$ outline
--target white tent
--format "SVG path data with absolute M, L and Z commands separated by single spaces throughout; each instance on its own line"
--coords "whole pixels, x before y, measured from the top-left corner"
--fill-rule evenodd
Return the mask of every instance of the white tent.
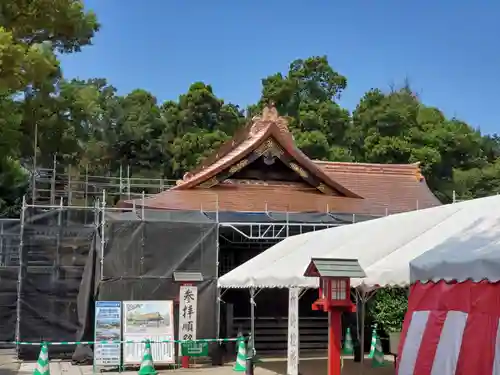
M 229 288 L 317 287 L 318 280 L 314 278 L 305 278 L 303 274 L 312 257 L 335 258 L 356 258 L 364 269 L 367 277 L 361 280 L 352 280 L 353 286 L 406 285 L 410 283 L 409 262 L 427 251 L 450 244 L 454 252 L 460 253 L 463 246 L 471 246 L 471 242 L 455 240 L 465 236 L 472 237 L 479 234 L 491 244 L 500 243 L 500 195 L 389 216 L 370 221 L 294 236 L 286 239 L 218 279 L 218 287 Z
M 496 206 L 487 207 L 488 212 L 469 226 L 431 250 L 414 259 L 410 263 L 410 279 L 412 283 L 418 281 L 425 282 L 430 281 L 437 282 L 441 280 L 463 282 L 467 280 L 478 283 L 486 280 L 492 283 L 500 281 L 500 212 Z

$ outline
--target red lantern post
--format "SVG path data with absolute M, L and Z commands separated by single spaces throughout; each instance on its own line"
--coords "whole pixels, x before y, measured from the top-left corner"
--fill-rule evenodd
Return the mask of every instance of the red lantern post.
M 343 259 L 313 258 L 306 270 L 304 276 L 320 278 L 319 294 L 319 298 L 312 306 L 312 310 L 321 310 L 328 313 L 328 327 L 329 331 L 328 350 L 328 375 L 340 375 L 341 371 L 341 315 L 343 311 L 355 312 L 355 305 L 351 302 L 350 295 L 350 277 L 362 278 L 366 275 L 359 265 L 358 261 L 354 259 Z

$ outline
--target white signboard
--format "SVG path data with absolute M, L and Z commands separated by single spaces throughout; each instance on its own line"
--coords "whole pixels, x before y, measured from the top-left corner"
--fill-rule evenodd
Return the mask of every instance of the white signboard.
M 300 288 L 289 288 L 289 304 L 288 327 L 287 361 L 287 375 L 298 375 L 299 359 L 299 312 L 298 305 Z
M 174 341 L 174 335 L 173 306 L 173 301 L 123 301 L 123 309 L 124 329 L 123 331 L 124 341 L 132 341 L 141 342 L 146 340 L 157 341 L 167 340 Z M 163 364 L 175 363 L 174 342 L 167 343 L 151 343 L 151 350 L 154 363 Z M 140 364 L 144 353 L 145 343 L 125 343 L 123 352 L 124 364 Z
M 99 341 L 121 341 L 121 302 L 115 301 L 95 301 L 95 347 L 94 364 L 97 366 L 119 366 L 121 361 L 121 343 L 99 343 Z
M 197 303 L 197 286 L 187 286 L 185 285 L 180 287 L 179 300 L 179 340 L 196 340 L 196 331 Z

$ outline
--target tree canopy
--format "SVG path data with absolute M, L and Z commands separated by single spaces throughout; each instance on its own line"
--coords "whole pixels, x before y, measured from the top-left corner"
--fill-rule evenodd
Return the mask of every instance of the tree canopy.
M 420 162 L 429 186 L 443 202 L 450 201 L 454 190 L 460 197 L 468 198 L 484 196 L 500 192 L 500 138 L 495 135 L 485 135 L 459 119 L 446 117 L 439 109 L 424 104 L 407 83 L 396 89 L 374 88 L 365 93 L 352 113 L 341 106 L 338 101 L 348 84 L 348 78 L 337 72 L 325 56 L 314 56 L 293 61 L 285 72 L 276 72 L 262 79 L 262 90 L 259 102 L 245 109 L 216 97 L 210 84 L 196 81 L 174 101 L 160 103 L 152 93 L 139 88 L 125 95 L 118 95 L 116 90 L 103 76 L 85 81 L 63 78 L 57 54 L 76 53 L 90 44 L 100 26 L 94 13 L 85 10 L 81 0 L 19 0 L 0 4 L 0 215 L 15 215 L 22 195 L 30 182 L 29 173 L 35 154 L 38 167 L 50 167 L 55 154 L 63 166 L 84 169 L 95 175 L 115 174 L 121 165 L 129 165 L 133 175 L 178 178 L 194 167 L 213 150 L 228 139 L 269 101 L 274 101 L 281 115 L 287 116 L 297 144 L 309 157 L 320 160 L 389 163 L 409 163 Z M 35 146 L 35 130 L 38 134 Z

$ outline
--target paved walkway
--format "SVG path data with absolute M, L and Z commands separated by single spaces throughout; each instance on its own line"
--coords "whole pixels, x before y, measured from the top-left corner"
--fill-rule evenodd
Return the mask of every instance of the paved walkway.
M 372 368 L 372 359 L 365 358 L 363 369 L 361 368 L 361 364 L 353 362 L 352 357 L 344 359 L 344 365 L 342 371 L 342 375 L 358 375 L 362 373 L 364 375 L 394 375 L 395 373 L 392 356 L 385 356 L 386 363 L 385 366 L 378 368 Z M 301 375 L 325 375 L 327 372 L 327 359 L 324 357 L 318 357 L 316 358 L 308 358 L 300 360 L 299 369 Z M 286 375 L 286 359 L 277 358 L 275 359 L 266 359 L 260 366 L 274 374 L 282 375 Z
M 20 365 L 16 357 L 15 349 L 0 349 L 0 375 L 17 375 Z
M 232 371 L 232 366 L 225 366 L 221 367 L 208 367 L 188 369 L 168 370 L 160 370 L 158 371 L 160 375 L 168 375 L 172 374 L 179 375 L 232 375 L 236 374 Z M 69 362 L 63 362 L 51 361 L 50 366 L 50 375 L 93 375 L 93 366 L 74 366 Z M 36 364 L 33 361 L 28 363 L 22 363 L 19 370 L 18 375 L 32 375 Z M 276 375 L 276 373 L 270 370 L 262 368 L 256 368 L 255 375 Z M 120 374 L 127 375 L 137 375 L 137 370 L 135 371 L 125 371 Z M 103 372 L 102 375 L 113 375 L 118 374 L 118 372 Z M 17 375 L 15 373 L 5 375 Z
M 232 366 L 228 365 L 221 367 L 202 367 L 189 369 L 167 370 L 159 370 L 159 375 L 238 375 L 232 371 Z M 70 362 L 60 361 L 51 361 L 50 366 L 50 371 L 51 375 L 93 375 L 93 366 L 73 366 Z M 282 358 L 266 358 L 255 370 L 255 375 L 286 375 L 286 360 Z M 323 358 L 308 358 L 300 361 L 299 367 L 301 375 L 322 375 L 326 374 L 327 359 Z M 372 368 L 371 364 L 371 360 L 367 359 L 364 364 L 363 375 L 394 375 L 394 370 L 391 357 L 386 357 L 386 366 L 379 368 Z M 35 367 L 35 362 L 23 362 L 19 365 L 14 363 L 10 368 L 6 367 L 4 372 L 0 372 L 0 375 L 32 375 Z M 355 363 L 350 359 L 345 359 L 342 375 L 359 375 L 361 368 L 359 363 Z M 136 375 L 138 370 L 121 372 L 124 375 Z M 118 375 L 118 372 L 103 372 L 102 375 Z M 4 359 L 8 359 L 7 355 Z

